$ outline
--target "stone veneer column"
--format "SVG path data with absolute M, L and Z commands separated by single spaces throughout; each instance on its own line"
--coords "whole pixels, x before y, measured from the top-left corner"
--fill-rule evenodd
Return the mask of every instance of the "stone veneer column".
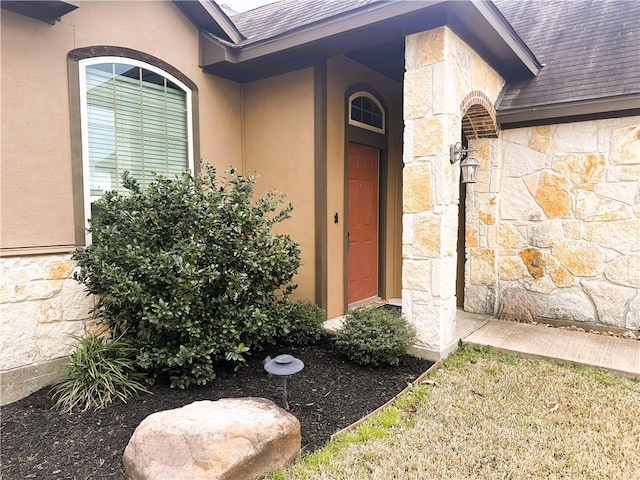
M 404 315 L 417 328 L 418 346 L 427 351 L 428 357 L 441 358 L 455 343 L 454 337 L 456 308 L 456 267 L 459 165 L 450 165 L 448 147 L 461 139 L 461 117 L 456 87 L 458 66 L 450 50 L 452 35 L 448 29 L 442 27 L 408 36 L 406 40 L 406 71 L 404 87 L 404 115 L 403 228 L 402 306 Z

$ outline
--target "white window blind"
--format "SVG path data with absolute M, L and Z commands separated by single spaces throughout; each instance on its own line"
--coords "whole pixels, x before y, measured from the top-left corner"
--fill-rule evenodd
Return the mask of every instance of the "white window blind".
M 86 133 L 90 198 L 100 197 L 105 191 L 121 189 L 122 173 L 127 170 L 145 187 L 153 178 L 153 172 L 172 178 L 189 168 L 188 100 L 186 91 L 161 74 L 138 65 L 112 62 L 88 64 L 85 71 L 86 91 Z

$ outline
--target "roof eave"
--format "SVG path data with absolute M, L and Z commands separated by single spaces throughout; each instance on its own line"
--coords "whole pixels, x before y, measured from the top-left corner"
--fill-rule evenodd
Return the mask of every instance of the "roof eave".
M 553 104 L 541 105 L 497 111 L 497 120 L 502 129 L 516 128 L 546 124 L 614 117 L 640 115 L 640 92 L 618 96 L 587 99 Z
M 395 22 L 401 25 L 400 19 L 415 19 L 422 12 L 425 19 L 431 19 L 431 14 L 441 14 L 442 24 L 450 24 L 465 40 L 482 42 L 481 53 L 491 63 L 509 80 L 517 78 L 531 78 L 539 73 L 541 64 L 526 45 L 492 3 L 483 0 L 476 2 L 451 2 L 444 0 L 426 0 L 418 2 L 413 1 L 393 0 L 386 2 L 377 2 L 356 10 L 284 33 L 267 39 L 254 41 L 250 39 L 238 45 L 223 46 L 229 51 L 224 56 L 217 52 L 207 52 L 208 48 L 219 49 L 219 45 L 202 44 L 201 64 L 208 72 L 221 75 L 233 79 L 234 64 L 244 63 L 248 68 L 252 62 L 270 56 L 286 54 L 302 47 L 316 44 L 320 46 L 323 41 L 360 30 L 372 25 L 389 24 Z M 232 64 L 218 65 L 207 59 L 223 58 Z M 402 32 L 404 36 L 421 30 L 404 28 Z M 247 68 L 238 68 L 246 73 Z M 432 24 L 426 28 L 434 28 Z
M 6 1 L 0 1 L 0 7 L 5 10 L 9 11 L 47 23 L 54 25 L 56 20 L 76 9 L 79 7 L 79 1 L 42 0 L 34 1 L 25 0 L 25 1 L 20 0 Z
M 238 62 L 245 61 L 275 53 L 337 35 L 383 21 L 391 19 L 396 16 L 419 11 L 433 5 L 443 3 L 445 0 L 426 0 L 418 2 L 397 0 L 386 2 L 372 3 L 361 9 L 354 10 L 326 20 L 301 27 L 270 38 L 251 43 L 250 39 L 242 45 L 238 55 Z
M 212 0 L 203 0 L 187 1 L 174 0 L 174 2 L 196 26 L 202 30 L 221 37 L 233 44 L 238 44 L 246 39 L 231 20 L 217 4 Z

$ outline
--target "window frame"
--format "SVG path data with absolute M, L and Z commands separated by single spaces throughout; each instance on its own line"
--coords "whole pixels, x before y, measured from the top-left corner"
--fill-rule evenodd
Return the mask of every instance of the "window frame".
M 130 65 L 134 67 L 143 68 L 159 75 L 176 85 L 185 92 L 187 139 L 187 168 L 193 175 L 195 171 L 194 138 L 194 119 L 193 90 L 183 82 L 170 73 L 156 66 L 137 59 L 121 56 L 106 55 L 85 58 L 78 61 L 79 98 L 82 170 L 82 188 L 84 215 L 85 241 L 86 246 L 91 244 L 91 234 L 88 230 L 91 216 L 91 203 L 101 197 L 91 195 L 91 188 L 89 158 L 87 83 L 87 67 L 92 65 L 110 63 L 116 63 Z
M 355 92 L 348 97 L 348 124 L 371 131 L 382 134 L 386 134 L 386 111 L 379 100 L 374 95 L 369 92 L 360 90 Z M 382 126 L 381 128 L 352 119 L 352 115 L 353 101 L 360 97 L 365 97 L 371 100 L 380 110 L 382 117 Z

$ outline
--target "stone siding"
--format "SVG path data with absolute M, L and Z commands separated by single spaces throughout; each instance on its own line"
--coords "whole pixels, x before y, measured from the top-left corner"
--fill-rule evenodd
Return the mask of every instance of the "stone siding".
M 578 322 L 590 322 L 635 330 L 640 328 L 640 117 L 623 118 L 540 126 L 502 131 L 498 140 L 479 139 L 472 142 L 482 163 L 476 184 L 469 189 L 467 197 L 466 245 L 469 257 L 466 267 L 465 311 L 496 314 L 517 319 L 554 319 Z
M 478 98 L 496 100 L 505 82 L 491 67 L 448 27 L 441 27 L 406 37 L 404 97 L 404 169 L 403 173 L 402 298 L 403 313 L 416 328 L 418 336 L 418 345 L 438 359 L 455 344 L 456 282 L 457 235 L 460 169 L 458 164 L 452 165 L 449 159 L 449 147 L 461 140 L 462 116 L 461 106 Z
M 72 341 L 67 334 L 82 334 L 93 326 L 90 311 L 93 307 L 93 297 L 87 296 L 85 288 L 73 279 L 75 264 L 68 254 L 55 254 L 0 258 L 0 326 L 2 333 L 0 337 L 0 374 L 2 378 L 2 404 L 24 395 L 9 394 L 7 388 L 18 393 L 16 383 L 20 377 L 20 370 L 25 370 L 25 380 L 33 375 L 33 369 L 67 355 Z M 44 385 L 35 386 L 32 381 L 28 390 L 34 391 Z M 47 383 L 52 379 L 49 371 Z

